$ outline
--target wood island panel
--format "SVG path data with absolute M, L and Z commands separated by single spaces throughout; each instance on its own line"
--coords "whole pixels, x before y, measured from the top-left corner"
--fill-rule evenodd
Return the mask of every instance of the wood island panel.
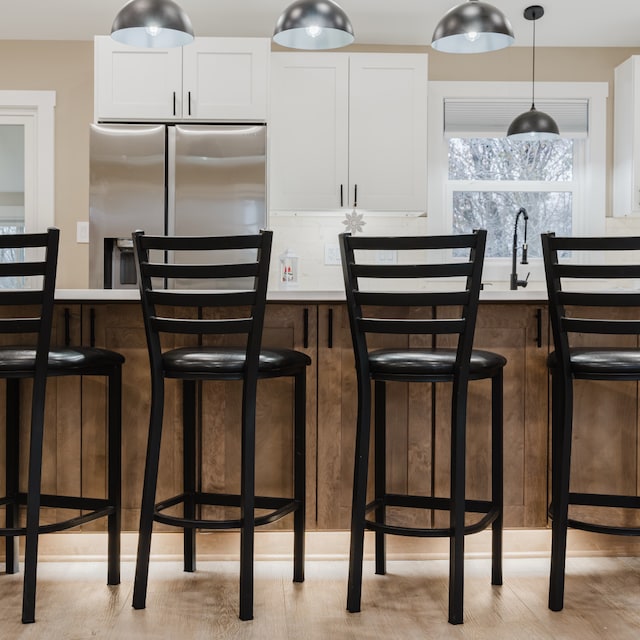
M 309 530 L 348 530 L 351 504 L 357 394 L 353 352 L 345 303 L 337 301 L 328 303 L 273 302 L 268 304 L 263 344 L 301 349 L 314 361 L 307 371 L 307 523 Z M 509 527 L 546 528 L 549 478 L 549 392 L 546 359 L 550 347 L 546 304 L 533 301 L 506 303 L 497 301 L 480 304 L 475 346 L 503 353 L 508 360 L 505 375 L 505 525 Z M 123 530 L 137 531 L 150 401 L 149 363 L 141 311 L 137 301 L 87 301 L 56 303 L 55 341 L 88 344 L 93 333 L 95 344 L 121 352 L 126 359 L 123 371 Z M 638 464 L 640 397 L 637 383 L 577 382 L 572 489 L 636 493 L 640 487 Z M 48 381 L 43 482 L 45 490 L 104 496 L 106 390 L 103 378 L 67 378 Z M 450 406 L 447 385 L 389 383 L 387 469 L 389 485 L 396 492 L 448 495 L 448 421 Z M 289 380 L 261 381 L 258 400 L 258 483 L 261 491 L 283 495 L 291 491 L 291 462 L 292 386 Z M 202 393 L 202 481 L 203 487 L 226 489 L 238 482 L 239 385 L 229 384 L 227 391 L 213 385 Z M 483 497 L 489 490 L 489 384 L 475 381 L 470 386 L 467 490 L 470 496 Z M 168 380 L 159 497 L 179 492 L 182 483 L 181 384 Z M 24 435 L 28 435 L 30 384 L 26 382 L 21 400 Z M 379 345 L 402 343 L 400 336 L 383 337 Z M 86 524 L 84 530 L 104 529 L 104 521 Z M 274 527 L 291 529 L 289 518 Z M 621 521 L 628 521 L 628 514 L 620 514 Z M 25 446 L 20 457 L 26 462 Z M 5 449 L 0 437 L 0 454 Z

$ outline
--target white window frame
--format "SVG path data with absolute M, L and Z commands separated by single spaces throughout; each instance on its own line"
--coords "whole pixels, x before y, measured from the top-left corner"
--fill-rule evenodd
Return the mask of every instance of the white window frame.
M 438 234 L 451 233 L 453 221 L 452 194 L 454 190 L 485 190 L 492 187 L 496 190 L 507 191 L 522 187 L 523 182 L 503 181 L 493 182 L 469 180 L 452 182 L 448 178 L 448 139 L 444 133 L 444 99 L 492 100 L 531 100 L 531 82 L 465 82 L 431 81 L 429 85 L 428 110 L 428 207 L 427 212 L 429 233 Z M 573 192 L 573 213 L 572 227 L 574 235 L 603 235 L 605 230 L 606 200 L 606 102 L 608 91 L 608 83 L 566 83 L 542 82 L 535 85 L 536 99 L 547 101 L 579 99 L 588 101 L 588 136 L 583 139 L 576 138 L 576 160 L 574 182 L 568 182 L 564 190 Z M 486 258 L 483 276 L 485 280 L 508 281 L 511 270 L 511 258 Z M 531 282 L 545 280 L 541 258 L 531 258 L 527 266 L 519 266 L 519 276 L 524 277 L 529 271 Z M 534 181 L 526 185 L 529 191 L 547 190 Z
M 25 187 L 24 203 L 26 232 L 41 232 L 54 225 L 55 221 L 54 170 L 54 140 L 56 91 L 0 91 L 0 124 L 24 124 L 25 164 Z

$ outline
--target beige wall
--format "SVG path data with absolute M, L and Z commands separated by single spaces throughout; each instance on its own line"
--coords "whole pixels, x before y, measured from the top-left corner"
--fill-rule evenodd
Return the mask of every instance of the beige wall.
M 58 277 L 59 288 L 86 288 L 88 284 L 88 245 L 76 244 L 76 220 L 88 220 L 88 151 L 89 133 L 88 126 L 93 117 L 93 42 L 23 41 L 0 41 L 0 90 L 52 90 L 56 92 L 55 129 L 55 223 L 61 230 L 61 246 Z
M 85 288 L 88 284 L 88 245 L 75 243 L 77 220 L 88 220 L 88 156 L 89 125 L 93 117 L 93 47 L 91 42 L 0 41 L 0 90 L 56 90 L 56 109 L 55 200 L 56 224 L 61 230 L 61 254 L 58 281 L 59 288 Z M 429 51 L 429 80 L 501 80 L 525 81 L 531 78 L 531 50 L 527 47 L 513 47 L 507 50 L 479 55 L 449 55 L 436 52 L 426 47 L 381 47 L 353 46 L 350 50 L 387 51 Z M 609 83 L 608 131 L 608 166 L 611 167 L 611 115 L 613 92 L 613 69 L 632 54 L 640 54 L 640 48 L 538 48 L 536 55 L 536 79 L 540 81 L 601 81 Z

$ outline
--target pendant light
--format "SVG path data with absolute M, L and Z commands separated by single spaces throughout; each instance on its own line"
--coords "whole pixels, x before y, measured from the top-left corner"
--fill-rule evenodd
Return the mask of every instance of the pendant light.
M 354 33 L 350 20 L 342 8 L 332 0 L 296 0 L 280 16 L 275 27 L 273 37 L 274 42 L 283 46 L 296 49 L 320 50 L 340 48 L 351 44 L 354 40 Z
M 434 31 L 431 46 L 436 50 L 448 53 L 479 53 L 493 51 L 510 46 L 514 41 L 513 29 L 510 23 L 500 10 L 490 4 L 476 0 L 468 0 L 448 11 L 439 22 Z
M 111 37 L 115 40 L 124 44 L 145 48 L 169 48 L 187 45 L 194 40 L 194 32 L 188 15 L 172 0 L 130 0 L 117 14 L 112 26 Z
M 528 20 L 533 21 L 532 73 L 532 105 L 530 110 L 516 117 L 509 127 L 507 134 L 508 138 L 527 140 L 533 139 L 538 140 L 551 140 L 559 138 L 559 129 L 553 118 L 544 112 L 538 111 L 535 106 L 535 21 L 544 16 L 544 10 L 542 6 L 534 5 L 526 8 L 524 12 L 524 17 Z

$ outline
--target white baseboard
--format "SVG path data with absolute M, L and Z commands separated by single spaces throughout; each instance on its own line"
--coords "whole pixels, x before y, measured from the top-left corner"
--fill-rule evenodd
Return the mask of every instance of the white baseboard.
M 106 556 L 106 533 L 81 533 L 67 532 L 40 536 L 39 545 L 40 559 L 44 561 L 79 560 L 103 560 Z M 576 556 L 611 556 L 640 555 L 640 539 L 587 533 L 570 529 L 568 537 L 568 554 Z M 387 536 L 387 559 L 412 559 L 419 560 L 448 558 L 449 542 L 446 538 L 431 539 Z M 551 532 L 547 529 L 510 529 L 503 532 L 504 557 L 546 557 L 550 556 Z M 311 531 L 306 534 L 305 557 L 311 560 L 338 560 L 347 558 L 349 549 L 349 533 L 345 531 Z M 238 560 L 239 536 L 238 532 L 207 532 L 198 534 L 198 557 L 204 560 Z M 255 550 L 256 560 L 289 559 L 292 554 L 293 534 L 289 532 L 273 532 L 261 531 L 256 533 Z M 180 533 L 168 532 L 156 532 L 152 539 L 152 554 L 156 559 L 178 560 L 182 553 L 182 537 Z M 490 530 L 466 537 L 465 552 L 468 557 L 489 557 L 491 550 Z M 126 532 L 121 535 L 122 560 L 135 560 L 138 533 Z M 373 558 L 373 534 L 366 532 L 365 537 L 365 557 Z

